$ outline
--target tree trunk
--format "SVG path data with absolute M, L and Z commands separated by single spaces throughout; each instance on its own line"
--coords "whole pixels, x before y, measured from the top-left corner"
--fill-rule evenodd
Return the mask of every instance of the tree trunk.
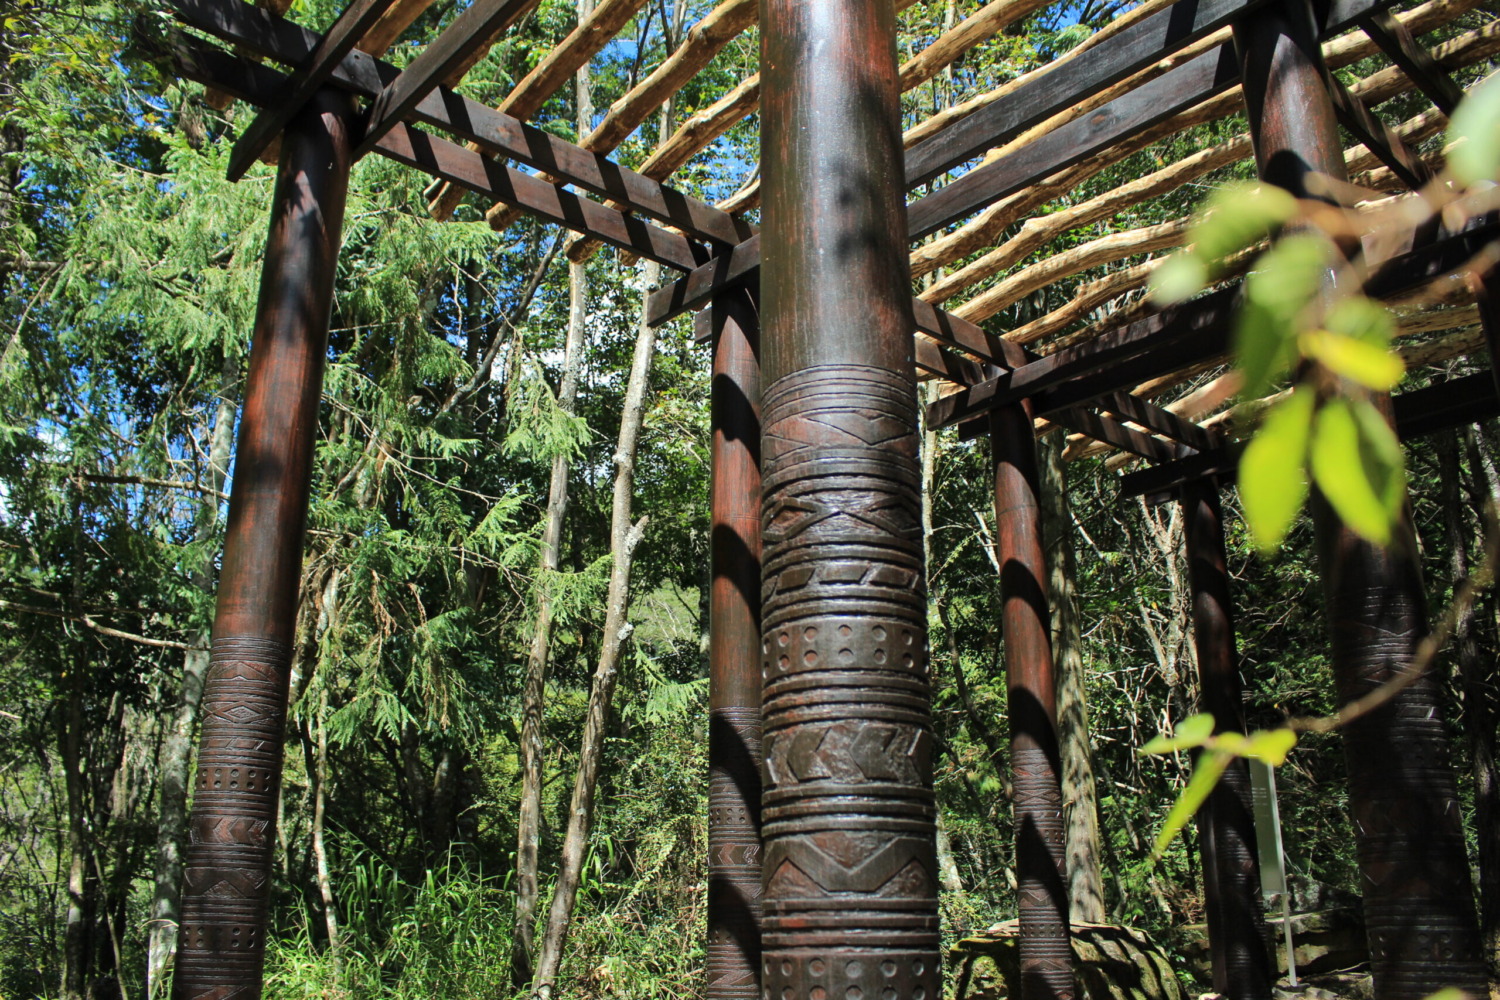
M 1480 646 L 1480 619 L 1471 612 L 1458 621 L 1454 637 L 1463 694 L 1463 725 L 1469 743 L 1471 772 L 1474 783 L 1474 823 L 1478 848 L 1477 882 L 1482 955 L 1492 978 L 1500 977 L 1500 832 L 1496 828 L 1500 781 L 1496 761 L 1496 732 L 1500 711 L 1500 690 L 1497 686 L 1493 660 L 1484 656 Z M 1445 521 L 1455 591 L 1470 574 L 1465 532 L 1458 516 L 1461 490 L 1456 433 L 1450 432 L 1438 436 L 1441 501 L 1449 515 Z M 1470 436 L 1472 473 L 1479 484 L 1478 496 L 1492 495 Z
M 521 749 L 521 796 L 517 829 L 516 895 L 512 944 L 512 981 L 517 988 L 525 988 L 533 979 L 534 928 L 538 897 L 538 879 L 544 746 L 545 692 L 552 618 L 551 577 L 558 569 L 560 540 L 568 501 L 568 456 L 554 455 L 537 581 L 538 605 L 523 690 Z M 570 306 L 563 372 L 558 395 L 558 406 L 569 415 L 576 409 L 577 379 L 588 311 L 588 290 L 586 264 L 569 263 Z M 576 74 L 579 135 L 586 134 L 593 112 L 589 89 L 589 71 L 586 63 Z M 592 10 L 594 0 L 578 0 L 578 18 L 581 24 Z
M 185 656 L 178 703 L 160 752 L 160 789 L 155 880 L 148 935 L 147 996 L 153 999 L 171 981 L 168 973 L 175 950 L 182 875 L 182 849 L 188 818 L 187 789 L 191 767 L 194 733 L 204 681 L 209 665 L 210 631 L 206 626 L 197 634 Z M 236 409 L 231 385 L 238 376 L 237 359 L 226 352 L 222 368 L 221 393 L 216 411 L 209 452 L 208 488 L 212 490 L 198 511 L 194 541 L 204 542 L 218 529 L 219 494 L 225 483 L 234 431 Z M 212 564 L 206 564 L 193 575 L 194 586 L 212 596 L 214 575 Z
M 328 950 L 333 962 L 336 976 L 340 969 L 340 940 L 335 903 L 332 891 L 324 834 L 327 791 L 327 750 L 326 717 L 328 710 L 327 688 L 322 691 L 315 721 L 315 759 L 311 777 L 314 784 L 314 801 L 311 833 L 312 847 L 316 865 L 316 877 L 323 909 L 328 942 Z
M 1070 914 L 1075 922 L 1100 923 L 1107 921 L 1100 862 L 1100 841 L 1097 796 L 1088 723 L 1086 679 L 1083 657 L 1072 521 L 1062 455 L 1066 436 L 1056 431 L 1039 442 L 1042 461 L 1041 513 L 1044 543 L 1046 548 L 1052 615 L 1052 635 L 1056 680 Z
M 656 331 L 646 323 L 643 316 L 637 334 L 614 461 L 616 465 L 611 526 L 612 561 L 602 645 L 592 685 L 561 862 L 533 984 L 533 995 L 541 1000 L 549 1000 L 553 991 L 576 898 L 583 860 L 592 823 L 599 764 L 622 652 L 632 629 L 628 621 L 630 577 L 634 551 L 644 533 L 646 518 L 632 524 L 632 503 L 635 460 L 644 413 L 647 384 L 656 343 Z M 643 287 L 654 287 L 659 271 L 658 264 L 643 264 Z
M 86 984 L 90 953 L 91 908 L 87 893 L 87 842 L 86 795 L 82 744 L 83 728 L 84 671 L 76 658 L 71 669 L 66 698 L 59 720 L 67 805 L 67 842 L 69 862 L 67 885 L 67 906 L 64 935 L 64 973 L 61 995 L 67 1000 L 83 1000 L 87 993 Z

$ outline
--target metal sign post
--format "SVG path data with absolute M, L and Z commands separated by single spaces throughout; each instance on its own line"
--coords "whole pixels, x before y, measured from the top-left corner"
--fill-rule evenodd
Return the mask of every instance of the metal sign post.
M 1299 984 L 1297 976 L 1290 916 L 1290 895 L 1287 885 L 1276 791 L 1274 768 L 1260 760 L 1249 759 L 1249 765 L 1252 783 L 1255 822 L 1262 893 L 1267 900 L 1279 895 L 1281 902 L 1286 959 L 1289 985 L 1296 988 Z

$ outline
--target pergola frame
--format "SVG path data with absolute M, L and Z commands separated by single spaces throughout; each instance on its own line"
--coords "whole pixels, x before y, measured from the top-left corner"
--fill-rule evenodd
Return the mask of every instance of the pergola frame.
M 926 421 L 991 438 L 1012 731 L 1023 1000 L 1067 1000 L 1078 992 L 1071 969 L 1049 616 L 1039 524 L 1036 431 L 1053 424 L 1150 465 L 1124 478 L 1123 493 L 1183 503 L 1203 704 L 1223 729 L 1244 727 L 1218 489 L 1233 478 L 1239 445 L 1154 394 L 1227 358 L 1237 285 L 1149 315 L 1137 305 L 1040 353 L 1028 346 L 1079 317 L 1073 308 L 998 337 L 978 325 L 1028 286 L 1180 242 L 1182 225 L 1100 244 L 948 311 L 939 303 L 1023 258 L 1056 230 L 1025 229 L 919 298 L 908 280 L 992 244 L 1009 223 L 1108 164 L 1180 129 L 1246 108 L 1252 134 L 1077 207 L 1069 221 L 1082 226 L 1254 151 L 1266 180 L 1308 195 L 1275 166 L 1289 158 L 1341 180 L 1349 163 L 1386 188 L 1428 184 L 1434 167 L 1411 149 L 1462 97 L 1448 70 L 1500 51 L 1500 34 L 1485 28 L 1431 53 L 1414 40 L 1474 1 L 1434 0 L 1398 17 L 1390 0 L 1151 0 L 1074 53 L 899 135 L 898 96 L 1041 3 L 995 0 L 898 68 L 892 0 L 724 0 L 577 145 L 524 121 L 635 14 L 643 0 L 605 0 L 494 110 L 453 91 L 468 70 L 537 0 L 476 0 L 401 71 L 377 57 L 425 7 L 425 0 L 355 0 L 323 35 L 241 0 L 172 0 L 180 22 L 236 51 L 178 32 L 165 43 L 179 74 L 263 109 L 234 144 L 231 180 L 282 139 L 208 677 L 174 996 L 258 996 L 289 658 L 321 369 L 349 165 L 373 151 L 432 175 L 432 211 L 445 218 L 465 190 L 486 197 L 497 229 L 522 212 L 576 232 L 575 259 L 606 243 L 679 273 L 646 303 L 654 325 L 699 309 L 699 338 L 713 345 L 708 997 L 937 999 L 940 991 L 917 441 L 917 378 L 945 384 Z M 1417 684 L 1349 731 L 1351 783 L 1378 1000 L 1414 1000 L 1444 985 L 1483 987 L 1472 895 L 1430 684 Z M 1321 507 L 1317 522 L 1341 694 L 1351 699 L 1397 670 L 1422 630 L 1419 580 L 1410 548 L 1377 550 L 1351 536 Z M 1271 987 L 1245 772 L 1233 767 L 1200 818 L 1215 989 L 1237 1000 L 1268 1000 Z M 608 155 L 662 100 L 759 15 L 764 70 L 689 119 L 636 171 Z M 1363 292 L 1391 299 L 1458 271 L 1500 235 L 1490 215 L 1417 236 L 1371 271 Z M 672 188 L 665 180 L 761 102 L 764 178 L 717 207 Z M 1395 398 L 1391 420 L 1405 438 L 1500 413 L 1493 371 Z M 1439 114 L 1392 129 L 1370 107 L 1415 86 Z M 1381 50 L 1396 67 L 1346 87 L 1328 69 Z M 985 161 L 907 203 L 908 193 L 989 152 Z M 1130 294 L 1146 272 L 1132 267 L 1099 298 Z M 1477 297 L 1487 346 L 1498 330 L 1486 297 Z M 762 199 L 767 239 L 742 214 Z M 1335 121 L 1365 147 L 1342 150 Z M 911 256 L 905 247 L 962 222 Z

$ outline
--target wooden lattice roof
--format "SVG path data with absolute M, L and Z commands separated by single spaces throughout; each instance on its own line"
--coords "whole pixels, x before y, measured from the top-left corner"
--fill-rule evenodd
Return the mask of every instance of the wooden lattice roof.
M 1076 432 L 1073 456 L 1113 449 L 1175 468 L 1229 468 L 1220 433 L 1237 382 L 1226 373 L 1164 404 L 1155 401 L 1225 362 L 1235 287 L 1161 312 L 1140 294 L 1160 255 L 1186 238 L 1186 217 L 1115 231 L 1026 264 L 1059 238 L 1120 217 L 1253 155 L 1249 134 L 1236 134 L 1081 201 L 1066 198 L 1099 173 L 1194 126 L 1229 119 L 1243 108 L 1230 25 L 1264 0 L 1147 0 L 1050 63 L 982 93 L 957 92 L 953 104 L 906 130 L 912 274 L 917 281 L 915 351 L 919 373 L 949 384 L 930 414 L 940 424 L 959 423 L 1001 400 L 1031 396 L 1039 414 Z M 355 0 L 322 35 L 244 0 L 173 0 L 180 22 L 234 51 L 182 34 L 171 43 L 180 73 L 264 108 L 235 144 L 232 177 L 262 155 L 303 100 L 327 83 L 359 96 L 368 111 L 359 153 L 376 152 L 431 174 L 430 210 L 443 219 L 471 192 L 485 201 L 489 223 L 502 230 L 523 211 L 578 233 L 569 255 L 580 260 L 605 243 L 680 272 L 650 299 L 649 315 L 659 322 L 705 304 L 715 289 L 754 279 L 760 258 L 752 215 L 760 193 L 753 171 L 735 195 L 714 206 L 672 187 L 672 177 L 758 107 L 759 79 L 752 74 L 685 118 L 634 170 L 610 158 L 633 133 L 757 20 L 758 0 L 725 0 L 698 18 L 675 48 L 611 106 L 577 145 L 525 124 L 641 11 L 645 0 L 603 0 L 492 109 L 454 91 L 487 49 L 535 6 L 538 0 L 473 0 L 400 71 L 379 58 L 421 14 L 430 0 Z M 1376 56 L 1385 67 L 1351 82 L 1330 81 L 1342 124 L 1357 141 L 1344 152 L 1352 179 L 1373 198 L 1408 196 L 1432 178 L 1442 153 L 1417 151 L 1441 132 L 1460 91 L 1450 75 L 1484 63 L 1500 48 L 1500 24 L 1474 0 L 1429 0 L 1398 12 L 1389 0 L 1327 0 L 1314 12 L 1328 65 L 1335 71 Z M 1366 290 L 1391 300 L 1429 290 L 1398 310 L 1405 353 L 1409 363 L 1432 363 L 1482 348 L 1473 291 L 1453 275 L 1496 232 L 1487 216 L 1418 244 L 1376 268 Z M 993 0 L 929 40 L 916 40 L 900 71 L 903 88 L 913 89 L 1046 5 L 1044 0 Z M 1104 267 L 1061 306 L 1001 330 L 993 318 L 1048 286 Z M 1370 109 L 1415 89 L 1432 106 L 1390 125 Z M 1397 407 L 1408 429 L 1430 426 L 1437 401 L 1415 394 Z M 1489 377 L 1475 381 L 1467 414 L 1494 412 L 1499 402 Z M 1416 39 L 1461 19 L 1471 26 L 1428 48 Z M 1173 476 L 1165 472 L 1137 488 L 1154 489 Z

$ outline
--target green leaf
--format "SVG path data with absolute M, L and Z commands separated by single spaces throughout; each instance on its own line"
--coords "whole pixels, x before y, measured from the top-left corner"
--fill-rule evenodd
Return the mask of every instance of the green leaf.
M 1401 358 L 1383 347 L 1337 333 L 1320 330 L 1302 334 L 1298 340 L 1299 349 L 1306 356 L 1315 359 L 1335 373 L 1376 391 L 1389 391 L 1399 382 L 1404 372 L 1404 364 Z
M 1453 113 L 1447 135 L 1447 143 L 1452 147 L 1448 155 L 1448 165 L 1451 173 L 1462 183 L 1468 185 L 1485 180 L 1494 180 L 1500 173 L 1500 73 L 1492 75 L 1470 91 Z
M 1202 289 L 1208 281 L 1208 268 L 1203 258 L 1194 253 L 1185 251 L 1172 254 L 1151 272 L 1149 284 L 1152 296 L 1168 305 L 1181 302 Z
M 1294 339 L 1299 332 L 1301 316 L 1322 288 L 1333 261 L 1333 248 L 1325 239 L 1311 234 L 1298 234 L 1283 240 L 1260 257 L 1256 269 L 1245 281 L 1245 300 L 1237 319 L 1235 341 L 1237 360 L 1244 379 L 1244 393 L 1251 397 L 1262 395 L 1272 382 L 1283 375 L 1294 358 Z
M 1275 186 L 1251 182 L 1225 185 L 1210 197 L 1201 216 L 1192 226 L 1188 238 L 1194 253 L 1206 261 L 1216 261 L 1248 247 L 1274 232 L 1297 214 L 1298 208 L 1295 198 L 1284 190 Z
M 1379 413 L 1366 402 L 1334 398 L 1323 405 L 1315 421 L 1310 449 L 1310 462 L 1315 482 L 1342 521 L 1361 536 L 1379 545 L 1389 544 L 1395 516 L 1399 513 L 1404 483 L 1399 443 Z
M 1146 743 L 1138 752 L 1143 755 L 1172 753 L 1179 750 L 1203 746 L 1212 737 L 1214 725 L 1213 715 L 1206 713 L 1199 713 L 1181 720 L 1176 726 L 1172 736 L 1159 736 Z
M 1187 824 L 1209 796 L 1232 758 L 1230 754 L 1217 751 L 1209 751 L 1200 755 L 1190 780 L 1171 809 L 1153 844 L 1153 859 L 1159 859 L 1175 837 Z
M 1250 734 L 1240 752 L 1242 756 L 1258 759 L 1272 766 L 1280 766 L 1285 760 L 1287 755 L 1297 742 L 1297 734 L 1289 727 L 1271 730 L 1261 730 Z
M 1316 399 L 1310 390 L 1298 389 L 1287 399 L 1277 404 L 1270 410 L 1241 458 L 1238 481 L 1245 521 L 1257 546 L 1264 554 L 1274 550 L 1285 536 L 1302 505 L 1307 493 L 1305 467 Z
M 1396 322 L 1389 310 L 1373 300 L 1363 296 L 1352 296 L 1338 300 L 1329 311 L 1323 322 L 1324 329 L 1378 347 L 1388 346 L 1396 331 Z

